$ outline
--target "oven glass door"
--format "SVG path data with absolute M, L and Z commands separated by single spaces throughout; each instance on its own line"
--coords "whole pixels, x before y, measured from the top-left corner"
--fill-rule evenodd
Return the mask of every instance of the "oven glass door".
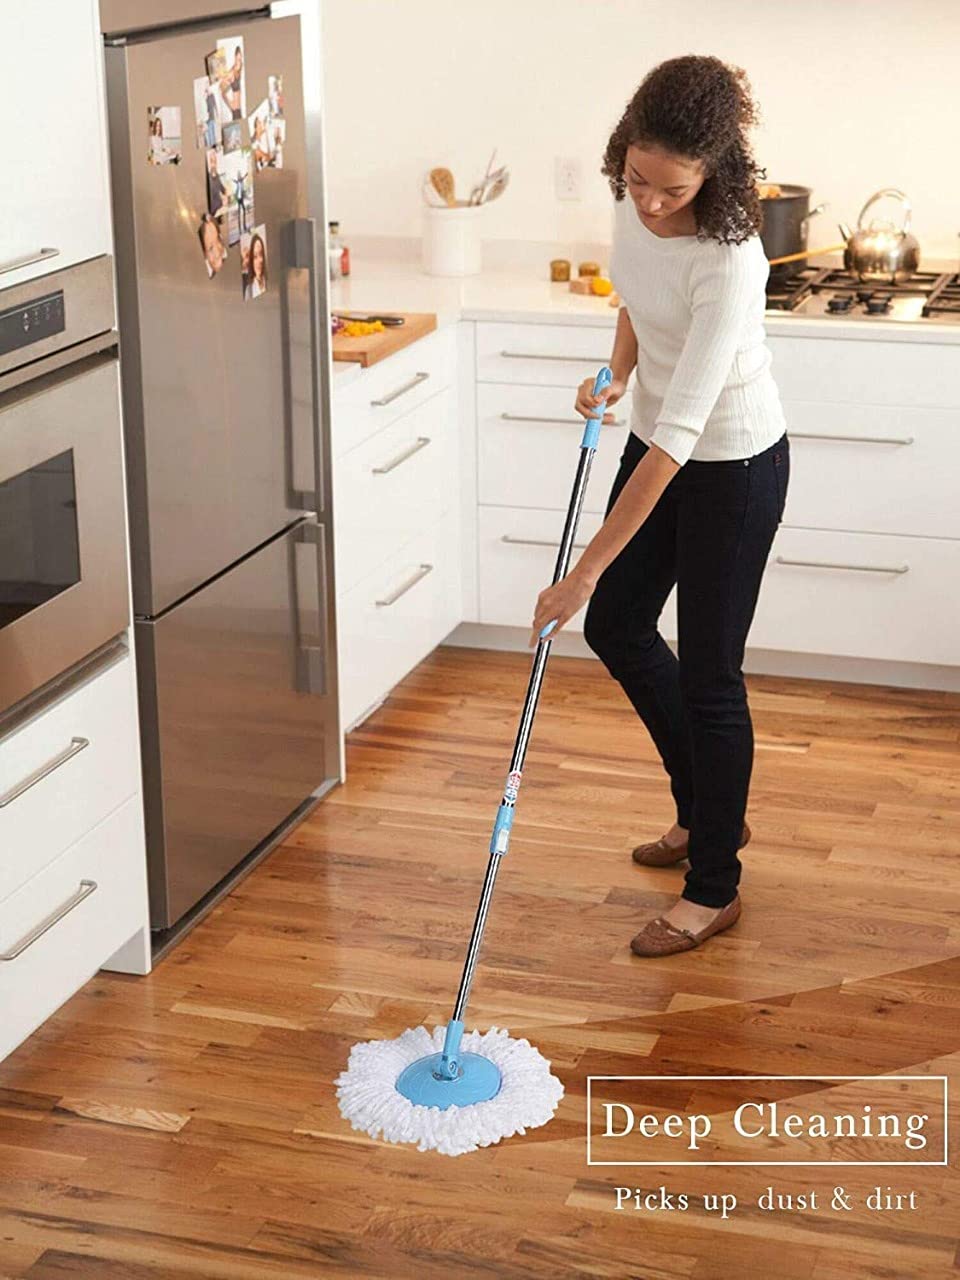
M 75 455 L 71 448 L 0 483 L 0 628 L 8 626 L 80 581 L 79 541 L 76 514 Z
M 129 625 L 127 556 L 118 378 L 115 358 L 95 357 L 37 379 L 0 396 L 0 647 L 0 714 L 43 686 Z

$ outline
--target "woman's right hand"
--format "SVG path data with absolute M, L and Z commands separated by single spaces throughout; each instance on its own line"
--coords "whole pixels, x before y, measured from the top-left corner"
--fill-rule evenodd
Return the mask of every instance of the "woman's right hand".
M 580 385 L 577 391 L 575 406 L 576 411 L 585 418 L 589 418 L 599 404 L 605 403 L 605 408 L 611 408 L 624 394 L 626 390 L 626 381 L 619 379 L 614 379 L 598 397 L 593 395 L 593 390 L 595 379 L 588 377 Z M 612 423 L 615 415 L 605 411 L 601 420 L 605 423 Z

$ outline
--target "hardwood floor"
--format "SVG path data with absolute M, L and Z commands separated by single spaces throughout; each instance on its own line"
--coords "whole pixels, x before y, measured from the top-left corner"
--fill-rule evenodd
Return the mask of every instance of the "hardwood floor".
M 0 1277 L 102 1280 L 297 1280 L 328 1272 L 348 1277 L 605 1277 L 796 1280 L 959 1276 L 960 1179 L 955 1168 L 596 1167 L 586 1165 L 586 1075 L 770 1075 L 945 1074 L 957 1083 L 960 1053 L 960 695 L 750 677 L 756 743 L 740 923 L 695 951 L 657 960 L 633 958 L 626 944 L 639 925 L 674 900 L 685 868 L 639 869 L 629 859 L 631 845 L 660 835 L 673 819 L 667 782 L 653 747 L 622 693 L 596 662 L 552 657 L 527 762 L 510 853 L 501 872 L 467 1026 L 505 1025 L 549 1056 L 567 1091 L 555 1120 L 538 1130 L 458 1160 L 370 1141 L 340 1120 L 332 1085 L 353 1042 L 448 1018 L 528 675 L 529 655 L 439 648 L 348 741 L 348 780 L 146 979 L 100 974 L 0 1067 Z M 829 1211 L 835 1184 L 865 1195 L 875 1185 L 918 1194 L 915 1211 Z M 688 1211 L 616 1211 L 615 1186 L 689 1194 Z M 828 1207 L 815 1212 L 766 1212 L 756 1201 L 768 1184 L 783 1191 L 823 1190 Z M 702 1206 L 702 1192 L 733 1192 L 741 1202 L 726 1221 Z

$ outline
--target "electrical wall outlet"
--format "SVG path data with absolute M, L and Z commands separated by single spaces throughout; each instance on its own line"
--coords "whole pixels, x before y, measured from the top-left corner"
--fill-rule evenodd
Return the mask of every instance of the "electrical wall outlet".
M 555 195 L 558 200 L 573 201 L 581 199 L 581 165 L 578 159 L 571 157 L 555 157 Z

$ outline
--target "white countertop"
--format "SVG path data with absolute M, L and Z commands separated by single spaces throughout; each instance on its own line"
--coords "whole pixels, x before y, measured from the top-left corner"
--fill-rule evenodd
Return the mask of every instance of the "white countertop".
M 614 329 L 618 311 L 604 298 L 571 293 L 566 283 L 550 283 L 546 262 L 541 274 L 527 267 L 506 271 L 485 271 L 475 276 L 459 278 L 432 277 L 423 273 L 417 262 L 352 255 L 351 276 L 330 285 L 330 309 L 360 312 L 393 311 L 435 312 L 440 326 L 464 320 L 590 326 Z M 881 317 L 855 319 L 805 317 L 769 310 L 764 321 L 770 337 L 828 337 L 873 341 L 901 341 L 960 345 L 960 323 L 892 322 Z M 359 366 L 334 362 L 335 385 L 339 387 L 359 373 Z

